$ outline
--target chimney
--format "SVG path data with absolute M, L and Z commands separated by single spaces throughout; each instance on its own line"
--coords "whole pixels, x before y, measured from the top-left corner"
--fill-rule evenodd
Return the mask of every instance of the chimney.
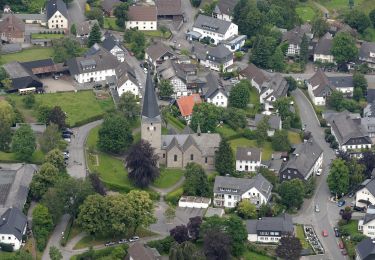
M 251 156 L 251 152 L 249 150 L 247 153 L 248 156 Z

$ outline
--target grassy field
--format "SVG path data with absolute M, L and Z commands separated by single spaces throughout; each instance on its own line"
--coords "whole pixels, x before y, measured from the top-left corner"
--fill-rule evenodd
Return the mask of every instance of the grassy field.
M 158 31 L 141 31 L 143 32 L 145 36 L 154 37 L 158 37 L 166 39 L 169 39 L 171 35 L 171 33 L 172 32 L 168 31 L 163 35 L 160 30 L 156 30 Z
M 31 37 L 33 39 L 59 39 L 64 37 L 66 35 L 62 34 L 45 34 L 39 33 L 37 34 L 32 34 Z
M 260 106 L 259 94 L 255 87 L 251 87 L 250 90 L 249 104 L 250 104 L 247 110 L 247 112 L 248 116 L 253 117 L 255 117 L 255 113 L 256 114 L 259 112 Z
M 300 135 L 297 133 L 292 131 L 288 131 L 288 138 L 291 144 L 298 144 L 302 142 Z
M 105 17 L 104 20 L 104 29 L 110 29 L 116 31 L 124 31 L 124 29 L 120 27 L 116 24 L 116 18 L 112 17 Z
M 0 150 L 0 162 L 18 162 L 18 160 L 16 158 L 14 153 L 9 153 L 1 152 Z M 42 151 L 40 150 L 36 150 L 33 154 L 32 158 L 31 159 L 31 163 L 38 164 L 42 164 L 44 160 L 44 155 Z
M 237 134 L 238 133 L 227 125 L 223 125 L 221 126 L 216 128 L 216 132 L 222 135 L 223 137 L 228 138 Z
M 250 251 L 246 251 L 243 256 L 243 259 L 248 260 L 271 260 L 275 258 L 270 258 L 272 257 L 262 255 L 255 252 Z
M 164 189 L 172 186 L 178 182 L 184 174 L 184 171 L 181 169 L 161 169 L 161 173 L 158 179 L 154 182 L 153 186 Z
M 325 7 L 331 12 L 340 14 L 350 9 L 349 8 L 348 0 L 319 0 L 318 2 Z M 354 8 L 358 8 L 358 9 L 363 11 L 368 14 L 371 10 L 375 8 L 375 1 L 373 0 L 355 0 L 354 3 Z
M 43 59 L 51 58 L 53 54 L 53 49 L 51 48 L 30 48 L 32 49 L 27 49 L 17 53 L 6 54 L 1 56 L 0 65 L 8 63 L 14 61 L 24 62 L 36 60 Z
M 114 108 L 113 102 L 111 98 L 104 100 L 97 100 L 93 92 L 91 91 L 80 91 L 76 93 L 74 92 L 65 92 L 37 95 L 35 96 L 37 105 L 56 106 L 60 106 L 63 111 L 67 113 L 67 122 L 70 126 L 74 126 L 81 121 L 102 115 L 107 111 Z M 33 110 L 28 110 L 24 109 L 22 101 L 24 97 L 16 95 L 11 95 L 10 98 L 16 102 L 16 105 L 24 115 L 27 119 L 29 113 L 35 117 L 37 116 L 37 112 Z
M 297 225 L 296 228 L 296 233 L 297 239 L 298 237 L 302 245 L 302 248 L 306 249 L 310 248 L 310 245 L 306 239 L 304 234 L 303 227 L 301 225 Z
M 298 15 L 304 22 L 311 21 L 313 21 L 312 20 L 316 14 L 316 9 L 311 5 L 313 4 L 307 3 L 301 3 L 296 7 L 296 11 Z
M 177 130 L 178 130 L 182 131 L 185 127 L 185 125 L 180 121 L 176 118 L 174 117 L 169 113 L 167 115 L 166 121 L 167 119 L 168 124 L 169 124 L 175 128 Z
M 259 147 L 258 146 L 255 140 L 251 140 L 244 138 L 238 138 L 229 141 L 230 144 L 234 154 L 236 153 L 237 147 Z M 262 160 L 270 160 L 273 152 L 272 146 L 270 142 L 265 142 L 262 147 L 260 147 L 258 148 L 262 148 Z

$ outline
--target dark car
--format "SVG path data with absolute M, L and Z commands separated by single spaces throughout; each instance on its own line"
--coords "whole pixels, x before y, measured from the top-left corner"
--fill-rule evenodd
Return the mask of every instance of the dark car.
M 334 227 L 334 232 L 336 237 L 339 237 L 340 235 L 339 231 L 337 227 Z
M 71 129 L 67 128 L 63 128 L 62 131 L 63 134 L 68 134 L 73 135 L 73 131 Z
M 105 243 L 105 246 L 112 246 L 116 244 L 115 242 L 111 242 L 109 241 Z
M 118 244 L 123 244 L 128 242 L 128 240 L 126 239 L 120 239 L 118 242 Z
M 226 81 L 232 78 L 229 76 L 225 76 L 222 78 Z
M 365 211 L 366 208 L 364 207 L 358 207 L 356 206 L 352 209 L 355 211 L 361 212 Z
M 337 207 L 341 207 L 344 206 L 346 202 L 344 200 L 340 200 L 341 201 L 338 201 L 337 205 L 339 206 Z
M 66 134 L 62 134 L 62 138 L 65 138 L 63 139 L 67 138 L 71 138 L 71 134 L 65 133 Z
M 350 192 L 348 195 L 349 198 L 352 198 L 354 196 L 354 192 Z

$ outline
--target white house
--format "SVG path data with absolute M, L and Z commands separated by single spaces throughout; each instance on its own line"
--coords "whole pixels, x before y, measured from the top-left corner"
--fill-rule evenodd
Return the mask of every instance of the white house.
M 117 58 L 119 62 L 123 62 L 125 59 L 125 52 L 123 48 L 121 46 L 118 40 L 112 35 L 108 35 L 101 44 L 103 47 L 105 49 L 111 53 L 111 54 Z
M 1 216 L 0 221 L 0 243 L 8 244 L 12 245 L 14 250 L 19 250 L 22 244 L 22 239 L 26 232 L 27 223 L 27 219 L 20 209 L 15 207 L 7 209 Z
M 268 80 L 269 81 L 264 82 L 261 88 L 260 99 L 260 103 L 263 105 L 264 111 L 263 113 L 269 115 L 274 111 L 274 107 L 273 105 L 275 101 L 279 98 L 288 96 L 287 95 L 288 88 L 288 84 L 287 81 L 283 78 L 281 74 L 277 73 Z
M 139 84 L 136 78 L 136 75 L 134 69 L 130 67 L 127 63 L 128 62 L 122 62 L 116 69 L 117 82 L 116 87 L 119 96 L 120 96 L 126 92 L 131 92 L 134 96 L 139 96 Z
M 46 9 L 47 19 L 48 28 L 53 29 L 60 29 L 58 28 L 65 29 L 69 29 L 68 13 L 66 5 L 64 1 L 62 0 L 49 0 L 46 5 Z
M 142 6 L 134 5 L 129 7 L 128 14 L 128 19 L 125 23 L 126 30 L 127 29 L 129 29 L 134 28 L 138 30 L 146 30 L 148 31 L 157 30 L 157 10 L 155 6 Z
M 212 47 L 210 46 L 206 46 L 202 48 L 198 49 L 197 47 L 195 55 L 202 57 L 197 59 L 201 64 L 207 68 L 210 68 L 211 70 L 220 71 L 220 70 L 227 71 L 228 68 L 233 65 L 233 53 L 227 48 L 220 44 L 220 45 Z M 198 46 L 198 44 L 195 45 Z
M 246 68 L 241 71 L 240 72 L 239 74 L 241 78 L 245 78 L 249 80 L 251 83 L 252 87 L 256 88 L 259 94 L 261 91 L 262 85 L 269 79 L 263 71 L 257 67 L 252 63 L 250 63 Z
M 213 17 L 219 19 L 227 21 L 231 21 L 233 18 L 233 12 L 234 8 L 239 1 L 240 0 L 219 0 L 216 5 L 213 11 Z
M 255 148 L 238 147 L 236 153 L 236 171 L 256 172 L 257 170 L 261 165 L 261 159 L 262 153 L 261 149 Z
M 332 54 L 331 55 L 331 51 L 333 40 L 332 36 L 331 34 L 327 32 L 318 42 L 314 50 L 314 54 L 313 58 L 314 62 L 318 61 L 324 63 L 332 63 L 334 62 L 334 58 Z
M 291 216 L 285 213 L 277 217 L 264 217 L 258 220 L 246 220 L 246 227 L 248 235 L 248 242 L 271 243 L 277 243 L 283 236 L 290 235 L 294 235 L 294 228 Z
M 157 72 L 159 79 L 169 80 L 173 87 L 173 92 L 174 92 L 172 96 L 174 98 L 178 98 L 182 96 L 186 96 L 192 94 L 192 91 L 189 89 L 187 89 L 187 75 L 183 70 L 181 64 L 179 64 L 169 59 L 162 64 L 157 68 Z
M 358 225 L 358 230 L 362 232 L 363 234 L 364 235 L 371 238 L 375 238 L 375 208 L 373 205 L 369 205 L 369 206 L 366 211 L 366 213 L 363 219 L 359 220 Z
M 282 41 L 288 43 L 287 55 L 290 56 L 297 56 L 300 54 L 300 50 L 303 37 L 303 35 L 306 35 L 309 43 L 313 37 L 313 35 L 311 32 L 311 25 L 307 24 L 303 24 L 303 25 L 298 26 L 287 32 L 283 34 Z
M 366 63 L 370 68 L 374 69 L 375 67 L 375 43 L 373 42 L 363 42 L 360 48 L 359 53 L 359 59 L 362 63 Z
M 210 38 L 210 42 L 213 44 L 217 44 L 234 36 L 238 35 L 238 26 L 235 24 L 229 21 L 220 20 L 213 17 L 207 16 L 200 14 L 197 18 L 192 28 L 192 32 L 187 33 L 191 40 L 193 40 L 193 38 L 198 39 L 202 39 L 206 37 Z
M 267 180 L 260 174 L 259 174 L 254 177 L 250 179 L 230 177 L 224 176 L 216 176 L 214 186 L 214 206 L 219 207 L 223 207 L 232 208 L 236 206 L 238 202 L 244 199 L 249 199 L 251 203 L 252 203 L 259 207 L 263 204 L 267 204 L 271 197 L 271 192 L 273 187 L 271 183 Z
M 229 95 L 227 91 L 222 84 L 222 83 L 218 76 L 210 72 L 206 77 L 206 83 L 202 89 L 202 95 L 207 103 L 211 103 L 219 107 L 227 107 L 228 105 L 228 97 Z
M 366 207 L 370 205 L 375 205 L 375 179 L 368 179 L 363 182 L 364 187 L 360 189 L 356 192 L 355 199 L 355 205 L 358 207 Z
M 202 208 L 207 209 L 211 203 L 211 199 L 209 198 L 202 197 L 186 196 L 182 196 L 179 201 L 178 206 L 184 208 Z

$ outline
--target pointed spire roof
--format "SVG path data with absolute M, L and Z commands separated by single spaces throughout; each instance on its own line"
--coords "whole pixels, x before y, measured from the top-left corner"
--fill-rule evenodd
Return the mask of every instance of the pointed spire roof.
M 154 87 L 153 85 L 152 78 L 149 71 L 148 70 L 147 76 L 145 89 L 145 93 L 143 103 L 142 113 L 142 117 L 153 118 L 160 116 L 160 113 L 158 105 Z

